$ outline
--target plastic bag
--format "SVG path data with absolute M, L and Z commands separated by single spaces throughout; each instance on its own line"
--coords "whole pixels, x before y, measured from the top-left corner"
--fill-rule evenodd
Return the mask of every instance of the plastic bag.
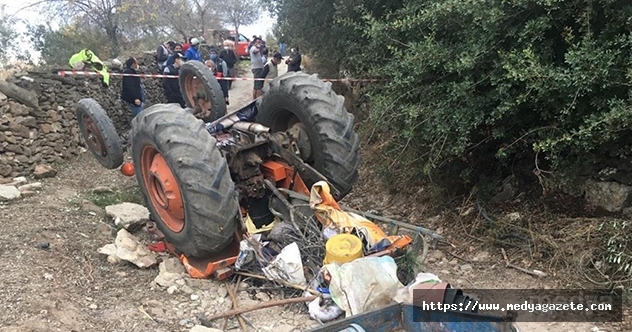
M 304 274 L 300 251 L 297 244 L 294 242 L 283 248 L 281 251 L 269 265 L 263 268 L 263 272 L 268 279 L 275 281 L 281 280 L 289 283 L 303 286 L 307 284 Z
M 255 250 L 251 244 L 247 239 L 243 239 L 240 243 L 240 252 L 238 257 L 234 265 L 236 270 L 240 270 L 244 267 L 254 262 L 256 257 L 255 254 Z M 256 234 L 251 237 L 251 241 L 254 240 L 259 242 L 261 238 L 261 234 Z
M 397 277 L 397 266 L 392 257 L 387 256 L 381 257 L 363 257 L 342 265 L 330 264 L 324 266 L 331 277 L 329 290 L 334 301 L 345 312 L 347 317 L 392 304 L 405 302 L 408 298 L 405 286 L 401 284 Z

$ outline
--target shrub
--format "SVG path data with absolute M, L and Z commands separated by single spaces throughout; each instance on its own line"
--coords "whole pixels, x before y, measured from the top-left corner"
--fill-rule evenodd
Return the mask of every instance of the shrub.
M 448 170 L 459 170 L 465 181 L 475 181 L 486 173 L 497 173 L 514 160 L 539 156 L 541 165 L 545 157 L 553 168 L 575 163 L 583 163 L 598 155 L 605 146 L 620 143 L 631 124 L 629 79 L 632 74 L 630 51 L 632 44 L 630 33 L 632 4 L 623 1 L 603 0 L 523 0 L 509 1 L 487 0 L 408 0 L 400 7 L 379 20 L 366 11 L 361 22 L 346 22 L 347 26 L 363 31 L 374 49 L 386 50 L 382 61 L 372 66 L 371 73 L 389 80 L 370 92 L 372 103 L 370 119 L 381 134 L 395 133 L 392 141 L 382 152 L 389 159 L 397 159 L 387 172 L 401 179 L 401 171 L 411 176 L 441 174 Z

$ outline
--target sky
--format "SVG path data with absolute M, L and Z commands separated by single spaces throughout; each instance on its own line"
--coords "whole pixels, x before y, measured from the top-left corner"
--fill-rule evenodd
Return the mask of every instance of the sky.
M 15 0 L 0 0 L 0 5 L 5 5 L 5 16 L 9 17 L 13 15 L 16 17 L 32 23 L 42 22 L 46 20 L 39 12 L 37 9 L 33 8 L 20 9 L 36 2 L 32 0 L 24 0 L 16 2 Z M 257 23 L 247 26 L 240 27 L 239 32 L 249 38 L 254 35 L 261 35 L 265 37 L 267 33 L 272 31 L 275 21 L 266 10 Z M 35 51 L 27 40 L 20 40 L 19 43 L 21 49 L 27 49 L 35 58 L 39 58 L 37 52 Z M 26 26 L 19 26 L 15 28 L 22 33 L 26 32 Z M 234 27 L 225 27 L 231 29 Z

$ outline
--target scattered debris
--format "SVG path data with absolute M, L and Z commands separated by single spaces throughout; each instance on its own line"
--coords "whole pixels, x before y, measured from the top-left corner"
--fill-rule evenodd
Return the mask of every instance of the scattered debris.
M 329 279 L 329 291 L 336 304 L 344 310 L 347 317 L 396 303 L 403 303 L 406 299 L 407 295 L 401 291 L 405 289 L 398 279 L 397 274 L 397 265 L 391 256 L 387 256 L 381 257 L 363 257 L 342 265 L 328 264 L 323 267 L 324 279 Z
M 107 215 L 114 218 L 115 222 L 115 225 L 122 227 L 129 230 L 133 229 L 137 229 L 143 224 L 149 220 L 150 214 L 149 210 L 144 206 L 134 203 L 124 202 L 119 204 L 108 206 L 105 209 Z
M 21 194 L 21 192 L 15 186 L 1 185 L 0 186 L 0 201 L 8 201 L 20 198 Z
M 215 315 L 207 318 L 210 321 L 226 317 L 230 317 L 249 312 L 262 309 L 289 304 L 305 302 L 310 302 L 316 299 L 316 296 L 310 296 L 306 297 L 302 297 L 285 299 L 273 301 L 268 302 L 259 304 L 259 305 L 240 308 L 231 310 L 224 313 Z
M 35 166 L 33 174 L 35 178 L 40 179 L 53 177 L 57 175 L 57 171 L 52 168 L 51 166 L 45 164 L 41 164 Z
M 118 231 L 114 244 L 106 244 L 104 247 L 98 249 L 97 252 L 103 254 L 108 255 L 108 261 L 116 263 L 121 260 L 130 262 L 140 268 L 146 268 L 157 264 L 156 256 L 144 245 L 139 242 L 137 238 L 124 229 Z
M 153 280 L 156 284 L 164 288 L 177 287 L 177 281 L 184 278 L 186 276 L 184 267 L 178 258 L 174 257 L 170 257 L 162 261 L 159 265 L 159 275 Z
M 297 244 L 295 242 L 283 248 L 281 252 L 267 267 L 263 268 L 263 271 L 270 280 L 280 281 L 279 280 L 294 284 L 302 285 L 307 283 L 304 274 L 300 251 Z

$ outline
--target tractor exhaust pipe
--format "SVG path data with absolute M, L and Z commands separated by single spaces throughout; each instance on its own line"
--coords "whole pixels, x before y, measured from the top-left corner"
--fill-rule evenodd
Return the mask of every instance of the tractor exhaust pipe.
M 258 123 L 247 122 L 239 121 L 240 122 L 236 122 L 231 126 L 234 128 L 240 130 L 253 132 L 258 134 L 263 133 L 269 133 L 271 129 Z
M 211 134 L 215 133 L 220 132 L 225 129 L 229 128 L 235 124 L 236 122 L 241 121 L 236 113 L 234 113 L 218 121 L 211 122 L 206 124 L 206 128 Z

